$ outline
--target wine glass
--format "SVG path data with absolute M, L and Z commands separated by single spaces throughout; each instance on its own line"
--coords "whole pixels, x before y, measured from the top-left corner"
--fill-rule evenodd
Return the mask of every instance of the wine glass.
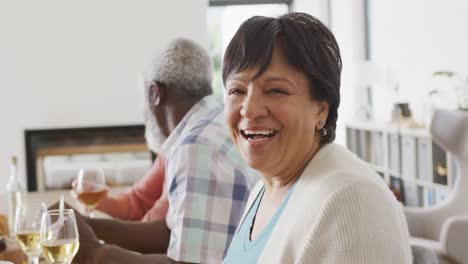
M 76 193 L 78 201 L 85 206 L 85 215 L 92 217 L 93 211 L 102 199 L 107 196 L 108 188 L 105 182 L 105 178 L 103 170 L 98 168 L 83 168 L 79 170 L 78 176 L 76 182 Z
M 42 248 L 42 253 L 49 264 L 67 264 L 71 263 L 79 248 L 79 235 L 75 215 L 73 209 L 65 209 L 61 212 L 60 210 L 50 210 L 43 213 L 42 218 L 40 232 L 40 244 Z
M 33 264 L 39 264 L 39 257 L 41 253 L 40 240 L 40 235 L 41 215 L 46 209 L 38 204 L 36 205 L 28 205 L 24 204 L 17 207 L 16 212 L 16 218 L 14 227 L 15 235 L 17 241 L 22 251 L 27 255 L 28 259 L 28 263 Z

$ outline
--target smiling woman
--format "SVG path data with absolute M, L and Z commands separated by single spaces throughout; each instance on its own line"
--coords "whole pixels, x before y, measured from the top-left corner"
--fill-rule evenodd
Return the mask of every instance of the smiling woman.
M 332 33 L 319 21 L 310 15 L 299 13 L 291 13 L 278 18 L 254 17 L 243 23 L 229 45 L 224 57 L 223 78 L 225 85 L 225 114 L 232 137 L 244 160 L 262 174 L 262 180 L 251 193 L 246 210 L 223 263 L 411 263 L 411 258 L 407 228 L 402 210 L 386 186 L 368 166 L 344 148 L 332 143 L 334 139 L 340 95 L 341 58 L 337 43 Z
M 311 99 L 309 92 L 309 81 L 305 74 L 288 65 L 281 49 L 275 48 L 272 55 L 271 64 L 260 76 L 256 77 L 259 71 L 259 67 L 253 67 L 232 75 L 226 83 L 227 94 L 226 101 L 228 116 L 228 122 L 233 138 L 249 165 L 254 168 L 269 174 L 270 178 L 280 175 L 284 178 L 292 178 L 298 176 L 296 169 L 304 166 L 303 161 L 304 156 L 309 160 L 318 149 L 320 141 L 320 135 L 317 128 L 321 129 L 319 121 L 326 120 L 329 107 L 328 103 Z M 299 135 L 309 135 L 302 137 L 302 140 L 296 140 Z M 295 113 L 303 113 L 297 117 Z

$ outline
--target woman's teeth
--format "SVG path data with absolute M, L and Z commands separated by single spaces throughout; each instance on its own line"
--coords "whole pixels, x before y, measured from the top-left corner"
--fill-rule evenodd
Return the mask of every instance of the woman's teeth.
M 242 135 L 247 139 L 250 140 L 259 140 L 272 137 L 277 133 L 275 130 L 241 130 Z

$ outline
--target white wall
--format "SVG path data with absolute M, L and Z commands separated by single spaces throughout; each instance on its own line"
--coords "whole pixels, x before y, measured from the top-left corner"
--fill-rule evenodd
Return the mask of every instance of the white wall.
M 139 94 L 136 86 L 136 75 L 144 67 L 145 59 L 165 44 L 169 39 L 180 36 L 188 37 L 207 45 L 206 24 L 206 14 L 207 0 L 179 0 L 163 1 L 149 0 L 127 1 L 104 0 L 96 1 L 88 0 L 72 1 L 50 0 L 34 1 L 1 0 L 0 6 L 0 190 L 7 181 L 9 173 L 9 156 L 16 153 L 19 157 L 19 173 L 24 177 L 25 171 L 23 129 L 28 128 L 54 128 L 142 123 L 142 117 Z
M 365 59 L 364 2 L 363 0 L 334 0 L 331 6 L 331 22 L 332 30 L 339 44 L 343 66 L 341 80 L 341 86 L 340 90 L 341 100 L 339 111 L 338 125 L 337 130 L 337 143 L 346 144 L 346 137 L 345 124 L 350 121 L 356 118 L 357 93 L 358 90 L 356 76 L 356 69 L 355 65 Z
M 329 6 L 328 2 L 331 0 L 294 0 L 292 4 L 292 11 L 297 12 L 302 12 L 310 14 L 316 17 L 320 20 L 325 24 L 329 26 L 330 24 L 329 10 Z
M 364 42 L 365 38 L 364 33 L 364 0 L 337 0 L 333 1 L 329 0 L 294 0 L 293 10 L 308 13 L 315 16 L 330 27 L 336 38 L 339 45 L 343 63 L 343 69 L 341 77 L 341 86 L 340 91 L 341 97 L 341 101 L 339 109 L 339 115 L 336 133 L 337 133 L 335 142 L 339 144 L 345 145 L 346 141 L 345 128 L 345 123 L 355 118 L 356 84 L 354 66 L 357 62 L 364 60 Z
M 443 1 L 431 0 L 394 0 L 390 1 L 371 1 L 370 9 L 371 35 L 371 58 L 379 64 L 389 66 L 400 83 L 400 100 L 408 100 L 416 118 L 421 121 L 427 118 L 424 112 L 428 91 L 440 85 L 432 76 L 433 71 L 444 69 L 457 71 L 465 76 L 468 74 L 468 1 L 458 0 L 447 0 Z M 375 97 L 376 105 L 388 104 L 389 99 L 385 91 L 378 91 Z M 381 119 L 386 118 L 386 112 L 381 108 L 377 108 L 377 113 Z

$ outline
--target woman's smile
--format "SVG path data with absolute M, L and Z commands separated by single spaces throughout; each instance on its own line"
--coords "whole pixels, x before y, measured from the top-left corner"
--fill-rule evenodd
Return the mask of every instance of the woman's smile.
M 252 128 L 240 129 L 240 134 L 245 144 L 253 151 L 264 148 L 268 145 L 278 137 L 278 130 L 258 127 L 259 128 Z

